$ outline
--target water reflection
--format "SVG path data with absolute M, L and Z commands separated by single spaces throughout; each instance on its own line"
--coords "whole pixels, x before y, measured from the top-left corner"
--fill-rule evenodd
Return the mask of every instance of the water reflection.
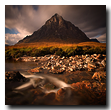
M 36 63 L 37 62 L 22 62 L 18 61 L 6 60 L 5 63 L 5 71 L 26 71 L 30 69 L 35 68 L 37 66 Z

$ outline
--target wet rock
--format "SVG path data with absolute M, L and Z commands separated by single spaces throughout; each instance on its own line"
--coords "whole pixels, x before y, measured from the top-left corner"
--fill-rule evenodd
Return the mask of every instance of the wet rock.
M 52 65 L 50 61 L 47 65 L 48 67 L 52 67 L 50 66 Z
M 92 83 L 92 90 L 98 92 L 106 92 L 106 83 L 101 83 L 97 81 L 96 81 Z
M 19 58 L 15 58 L 16 61 L 22 61 L 23 60 L 20 56 Z
M 76 55 L 74 56 L 77 58 L 80 56 Z
M 101 63 L 105 68 L 106 65 L 106 61 L 104 60 L 102 60 Z
M 89 62 L 88 64 L 88 68 L 91 67 L 96 68 L 96 64 L 92 62 Z
M 60 65 L 57 61 L 56 64 L 56 66 L 59 66 Z
M 96 55 L 98 54 L 93 54 L 94 57 L 98 56 Z
M 86 64 L 84 64 L 83 67 L 86 68 L 89 66 Z
M 47 90 L 51 90 L 56 89 L 56 86 L 51 83 L 46 83 L 44 86 L 45 89 Z
M 14 60 L 19 61 L 26 61 L 24 62 L 31 61 L 36 61 L 36 57 L 24 56 L 22 57 L 17 58 Z
M 81 82 L 86 85 L 85 86 L 85 87 L 91 89 L 92 87 L 92 85 L 89 81 L 85 80 Z
M 75 70 L 71 67 L 67 68 L 72 72 Z
M 100 54 L 98 54 L 96 58 L 97 59 L 103 59 L 104 57 Z
M 34 62 L 38 62 L 40 60 L 36 59 L 35 58 Z
M 54 66 L 54 70 L 55 68 L 56 70 L 61 68 L 60 67 L 58 64 L 58 66 Z
M 65 67 L 66 65 L 68 68 L 69 64 L 70 63 L 65 63 Z
M 10 72 L 5 72 L 5 79 L 9 81 L 20 81 L 22 79 L 24 82 L 26 79 L 26 78 L 22 76 L 19 72 L 20 71 L 8 71 Z
M 76 89 L 82 89 L 84 85 L 83 82 L 78 82 L 76 83 L 72 83 L 71 86 Z
M 44 100 L 46 104 L 49 104 L 49 101 L 52 101 L 50 103 L 55 99 L 56 95 L 56 94 L 52 92 L 50 93 L 49 93 L 44 96 Z
M 87 63 L 91 62 L 91 58 L 89 57 L 86 58 L 86 63 Z
M 50 55 L 46 55 L 43 57 L 50 57 Z
M 64 56 L 60 59 L 65 59 L 65 56 Z
M 95 68 L 94 67 L 90 67 L 89 65 L 88 70 L 89 71 L 90 71 L 94 72 L 95 70 Z
M 49 72 L 52 72 L 54 74 L 62 74 L 65 70 L 61 68 L 62 69 L 57 69 L 59 70 L 55 69 L 54 69 Z
M 62 64 L 63 62 L 61 59 L 59 63 Z
M 100 58 L 98 57 L 103 55 L 99 54 L 95 54 L 91 55 L 88 54 L 84 55 L 75 55 L 75 57 L 73 56 L 69 57 L 69 58 L 64 56 L 61 58 L 60 56 L 54 55 L 46 55 L 43 57 L 44 56 L 38 57 L 34 60 L 38 60 L 38 66 L 41 65 L 43 65 L 39 67 L 42 67 L 44 69 L 50 70 L 50 72 L 57 73 L 62 73 L 62 70 L 69 72 L 77 70 L 81 70 L 81 71 L 85 70 L 92 71 L 97 71 L 95 70 L 100 68 L 98 67 L 104 67 L 105 69 L 106 65 L 106 60 L 104 56 L 104 59 L 96 59 L 97 57 Z M 36 68 L 36 69 L 31 70 L 31 71 L 36 72 L 41 72 L 41 70 Z
M 102 87 L 100 83 L 98 82 L 94 82 L 90 83 L 92 82 L 85 80 L 84 81 L 75 83 L 72 83 L 71 85 L 75 90 L 79 91 L 79 90 L 83 91 L 88 90 L 94 90 L 92 91 L 98 90 L 99 90 L 100 87 Z M 103 83 L 103 85 L 104 85 L 104 84 Z M 90 92 L 91 92 L 91 91 L 90 91 Z
M 29 70 L 29 72 L 38 72 L 36 73 L 42 72 L 43 67 L 42 69 L 42 67 L 39 67 Z
M 106 82 L 106 72 L 100 71 L 99 72 L 95 72 L 93 76 L 92 75 L 92 79 L 98 80 L 100 82 L 104 82 L 102 83 Z
M 57 95 L 59 95 L 60 96 L 65 94 L 65 90 L 62 88 L 57 91 Z
M 76 61 L 72 61 L 73 64 L 76 64 Z
M 106 55 L 104 54 L 101 55 L 104 57 L 106 57 Z
M 84 56 L 88 57 L 91 55 L 87 54 Z

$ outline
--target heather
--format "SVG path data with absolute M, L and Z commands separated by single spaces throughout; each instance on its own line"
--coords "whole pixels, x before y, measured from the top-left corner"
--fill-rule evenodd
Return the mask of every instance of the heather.
M 25 48 L 27 47 L 19 48 L 10 48 L 5 50 L 5 58 L 8 59 L 16 58 L 24 56 L 24 55 L 29 56 L 35 57 L 42 56 L 49 54 L 53 54 L 61 56 L 61 57 L 64 56 L 68 57 L 76 55 L 80 55 L 84 54 L 82 55 L 89 54 L 106 54 L 106 49 L 105 47 L 101 47 L 87 46 L 65 46 L 61 47 L 51 46 L 49 47 L 40 47 L 36 48 L 38 47 L 34 47 L 30 48 L 32 47 L 29 47 Z

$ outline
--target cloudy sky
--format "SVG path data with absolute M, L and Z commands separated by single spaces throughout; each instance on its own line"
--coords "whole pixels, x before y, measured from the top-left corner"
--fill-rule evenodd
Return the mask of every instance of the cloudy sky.
M 35 31 L 39 29 L 42 25 L 44 25 L 47 20 L 53 15 L 56 13 L 57 13 L 62 16 L 65 20 L 72 22 L 75 26 L 79 27 L 89 38 L 96 38 L 101 42 L 106 42 L 106 6 L 104 5 L 38 5 L 40 6 L 32 5 L 34 6 L 30 5 L 6 5 L 5 8 L 5 44 L 7 44 L 12 45 L 16 43 L 20 40 L 24 38 L 25 36 L 30 35 Z

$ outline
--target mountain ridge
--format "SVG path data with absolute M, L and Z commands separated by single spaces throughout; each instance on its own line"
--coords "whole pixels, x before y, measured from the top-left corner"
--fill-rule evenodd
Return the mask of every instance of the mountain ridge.
M 99 42 L 100 43 L 96 38 L 94 39 L 89 39 L 94 42 Z
M 33 32 L 35 33 L 31 34 L 33 35 L 27 36 L 23 39 L 18 42 L 17 44 L 24 43 L 42 42 L 53 42 L 68 43 L 78 43 L 82 42 L 91 41 L 85 34 L 84 32 L 83 32 L 77 27 L 69 21 L 64 20 L 62 16 L 61 16 L 56 13 L 57 14 L 53 15 L 50 19 L 48 19 L 42 27 L 36 31 Z

